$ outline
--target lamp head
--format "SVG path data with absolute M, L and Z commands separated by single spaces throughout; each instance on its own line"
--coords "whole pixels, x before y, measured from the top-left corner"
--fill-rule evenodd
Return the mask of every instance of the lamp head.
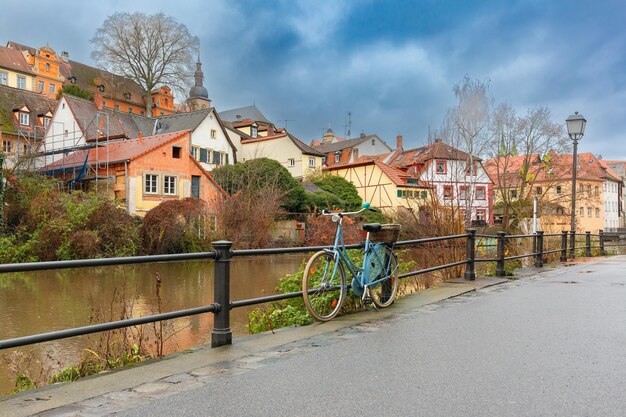
M 567 130 L 568 130 L 568 134 L 572 140 L 577 140 L 583 137 L 586 124 L 586 119 L 582 115 L 577 112 L 573 113 L 575 114 L 569 116 L 566 120 Z

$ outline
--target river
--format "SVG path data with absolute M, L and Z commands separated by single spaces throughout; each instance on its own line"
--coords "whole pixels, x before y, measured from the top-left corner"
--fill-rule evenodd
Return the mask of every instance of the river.
M 213 302 L 213 260 L 128 265 L 5 274 L 0 275 L 0 340 L 120 319 L 123 310 L 135 317 L 157 313 L 159 308 L 156 289 L 158 276 L 161 281 L 161 308 L 163 312 L 208 305 Z M 6 360 L 21 364 L 38 377 L 41 372 L 47 373 L 79 362 L 86 348 L 92 348 L 102 338 L 101 334 L 59 340 L 1 352 L 0 373 L 0 395 L 13 389 L 15 376 L 10 370 Z M 298 255 L 260 256 L 233 259 L 231 273 L 231 300 L 253 298 L 273 293 L 280 278 L 286 274 L 295 272 L 308 254 Z M 165 353 L 181 351 L 196 345 L 209 343 L 213 322 L 213 314 L 203 314 L 169 321 L 165 333 L 172 336 L 165 345 Z M 235 336 L 247 333 L 248 314 L 254 307 L 231 310 L 231 326 Z

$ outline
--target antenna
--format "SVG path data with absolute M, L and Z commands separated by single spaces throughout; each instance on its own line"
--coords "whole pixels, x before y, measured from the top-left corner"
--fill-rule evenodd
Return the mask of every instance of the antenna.
M 351 137 L 351 127 L 352 123 L 351 118 L 351 113 L 350 110 L 347 114 L 347 124 L 343 127 L 345 127 L 345 137 L 346 139 L 350 139 Z
M 284 122 L 284 128 L 287 129 L 288 122 L 291 121 L 296 121 L 293 119 L 280 119 L 277 121 L 282 122 Z

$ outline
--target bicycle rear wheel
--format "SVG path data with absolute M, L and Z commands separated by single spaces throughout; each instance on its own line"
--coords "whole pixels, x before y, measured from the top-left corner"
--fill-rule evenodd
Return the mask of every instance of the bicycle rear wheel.
M 321 322 L 328 321 L 335 317 L 340 310 L 347 292 L 345 273 L 342 265 L 339 260 L 335 260 L 333 254 L 325 251 L 320 251 L 313 255 L 309 260 L 305 268 L 302 280 L 303 299 L 310 316 L 316 320 Z
M 392 251 L 389 247 L 385 246 L 385 250 L 377 253 L 373 256 L 379 255 L 381 257 L 374 262 L 382 262 L 382 273 L 375 278 L 387 277 L 383 281 L 373 286 L 369 287 L 370 296 L 375 306 L 379 308 L 386 308 L 394 302 L 397 292 L 399 283 L 397 263 L 397 259 Z

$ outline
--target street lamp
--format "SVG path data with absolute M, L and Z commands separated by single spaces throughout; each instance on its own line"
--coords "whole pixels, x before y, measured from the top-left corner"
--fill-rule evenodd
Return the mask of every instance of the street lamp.
M 578 141 L 583 137 L 586 124 L 586 120 L 582 115 L 576 112 L 566 119 L 566 123 L 569 137 L 573 142 L 573 163 L 572 186 L 571 213 L 570 249 L 570 257 L 574 258 L 575 252 L 575 220 L 576 198 L 576 187 L 577 165 L 577 149 Z

